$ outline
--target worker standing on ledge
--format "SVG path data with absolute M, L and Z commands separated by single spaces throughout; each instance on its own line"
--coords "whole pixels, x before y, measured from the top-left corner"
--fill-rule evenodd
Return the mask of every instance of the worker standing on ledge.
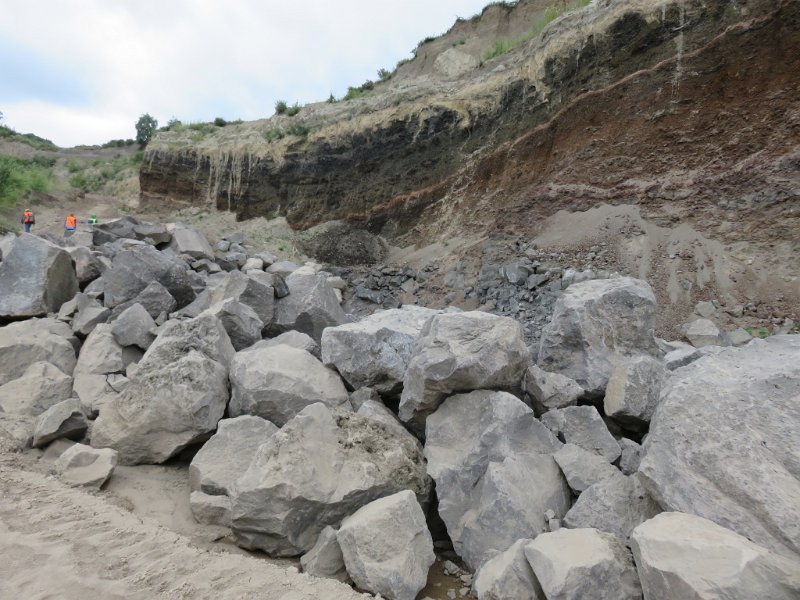
M 69 237 L 72 236 L 76 229 L 77 225 L 77 220 L 73 213 L 69 213 L 65 220 L 64 227 L 65 233 L 65 237 Z

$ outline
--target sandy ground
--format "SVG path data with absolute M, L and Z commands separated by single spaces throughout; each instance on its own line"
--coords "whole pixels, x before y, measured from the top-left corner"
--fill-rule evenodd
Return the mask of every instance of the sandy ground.
M 51 476 L 4 464 L 0 466 L 0 563 L 0 598 L 83 600 L 87 598 L 108 599 L 218 599 L 345 600 L 363 597 L 347 586 L 334 581 L 317 579 L 298 573 L 293 566 L 279 567 L 259 559 L 225 551 L 215 551 L 193 545 L 189 538 L 164 527 L 154 518 L 141 516 L 109 502 L 105 492 L 92 493 L 67 487 Z M 145 494 L 137 499 L 146 502 L 155 497 Z

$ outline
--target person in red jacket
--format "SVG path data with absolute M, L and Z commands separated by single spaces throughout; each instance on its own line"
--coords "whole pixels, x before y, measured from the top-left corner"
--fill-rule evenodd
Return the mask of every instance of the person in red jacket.
M 30 209 L 26 208 L 24 212 L 21 221 L 23 225 L 25 233 L 30 233 L 32 224 L 35 224 L 35 217 L 33 213 Z

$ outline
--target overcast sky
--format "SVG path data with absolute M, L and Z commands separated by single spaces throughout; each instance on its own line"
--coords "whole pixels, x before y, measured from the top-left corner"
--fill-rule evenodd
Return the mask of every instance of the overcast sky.
M 425 37 L 447 31 L 458 16 L 467 18 L 480 11 L 489 0 L 335 0 L 0 0 L 0 108 L 5 124 L 23 133 L 33 132 L 62 146 L 102 143 L 111 139 L 135 137 L 134 123 L 142 113 L 150 113 L 163 125 L 172 116 L 184 121 L 209 121 L 217 117 L 251 120 L 272 115 L 276 100 L 307 103 L 345 94 L 348 85 L 357 85 L 375 77 L 379 68 L 391 69 Z

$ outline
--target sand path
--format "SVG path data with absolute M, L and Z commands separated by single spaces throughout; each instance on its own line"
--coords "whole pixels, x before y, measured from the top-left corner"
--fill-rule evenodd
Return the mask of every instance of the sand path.
M 52 477 L 39 473 L 22 470 L 13 465 L 0 465 L 0 598 L 25 598 L 29 600 L 140 599 L 203 599 L 348 600 L 365 597 L 346 586 L 330 580 L 316 579 L 296 572 L 295 568 L 282 568 L 248 556 L 205 550 L 192 546 L 188 538 L 170 531 L 152 520 L 143 519 L 108 502 L 102 495 L 67 487 Z

